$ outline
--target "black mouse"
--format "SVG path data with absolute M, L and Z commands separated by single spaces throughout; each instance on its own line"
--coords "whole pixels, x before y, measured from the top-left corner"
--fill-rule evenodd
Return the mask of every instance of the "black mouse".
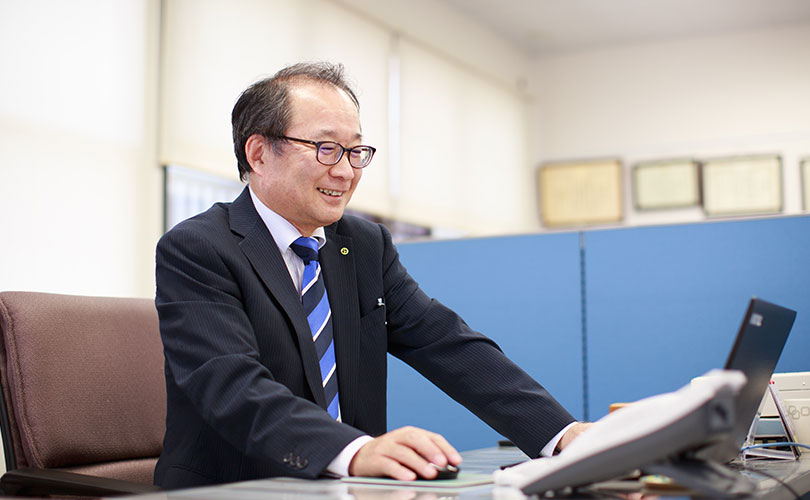
M 432 479 L 441 480 L 454 479 L 458 476 L 459 468 L 450 464 L 444 467 L 438 466 L 432 463 L 429 464 L 436 469 L 438 473 L 436 477 Z

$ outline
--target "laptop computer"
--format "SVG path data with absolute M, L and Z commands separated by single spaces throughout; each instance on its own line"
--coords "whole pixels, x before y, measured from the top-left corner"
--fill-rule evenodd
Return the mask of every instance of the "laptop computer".
M 728 370 L 738 370 L 745 374 L 747 381 L 735 399 L 735 423 L 728 440 L 701 453 L 699 457 L 721 462 L 728 462 L 737 458 L 743 445 L 787 340 L 796 316 L 796 312 L 758 298 L 751 298 L 747 310 L 724 368 Z
M 712 464 L 729 462 L 737 457 L 785 344 L 797 313 L 793 311 L 754 297 L 749 304 L 725 366 L 728 371 L 710 372 L 704 383 L 688 385 L 677 391 L 646 398 L 602 418 L 557 456 L 532 460 L 502 471 L 495 471 L 495 484 L 518 487 L 526 494 L 539 494 L 549 490 L 585 485 L 617 477 L 636 469 L 648 468 L 653 464 L 664 464 L 685 456 Z

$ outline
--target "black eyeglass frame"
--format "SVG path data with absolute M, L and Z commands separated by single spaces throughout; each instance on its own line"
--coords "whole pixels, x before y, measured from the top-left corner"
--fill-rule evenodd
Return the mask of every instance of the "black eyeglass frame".
M 342 158 L 344 154 L 348 152 L 349 163 L 352 168 L 358 169 L 362 169 L 368 166 L 376 153 L 376 148 L 366 145 L 360 145 L 348 148 L 334 141 L 314 141 L 281 135 L 277 138 L 308 144 L 315 146 L 316 156 L 316 160 L 320 163 L 326 166 L 332 166 L 337 164 Z M 321 146 L 325 144 L 334 145 L 342 150 L 333 163 L 329 163 L 321 160 L 320 155 Z M 351 152 L 359 148 L 367 148 L 372 152 L 365 165 L 358 166 L 353 164 Z

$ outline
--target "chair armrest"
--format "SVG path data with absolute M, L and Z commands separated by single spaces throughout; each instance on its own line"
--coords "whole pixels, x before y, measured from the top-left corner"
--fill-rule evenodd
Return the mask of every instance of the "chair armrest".
M 106 496 L 129 495 L 151 493 L 162 491 L 158 486 L 138 483 L 50 469 L 23 468 L 9 471 L 0 477 L 0 488 L 5 495 L 26 496 L 70 495 L 102 497 Z

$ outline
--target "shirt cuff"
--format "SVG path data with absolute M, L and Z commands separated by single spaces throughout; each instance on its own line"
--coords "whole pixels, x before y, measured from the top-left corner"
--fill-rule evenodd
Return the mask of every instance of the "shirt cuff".
M 341 477 L 345 477 L 349 476 L 349 466 L 353 458 L 360 448 L 368 442 L 373 440 L 375 438 L 365 435 L 357 438 L 348 444 L 329 464 L 326 468 L 326 471 L 334 475 Z
M 544 447 L 540 452 L 540 456 L 547 457 L 553 456 L 559 442 L 563 436 L 571 427 L 577 423 L 576 421 L 569 424 L 565 427 L 550 440 Z

